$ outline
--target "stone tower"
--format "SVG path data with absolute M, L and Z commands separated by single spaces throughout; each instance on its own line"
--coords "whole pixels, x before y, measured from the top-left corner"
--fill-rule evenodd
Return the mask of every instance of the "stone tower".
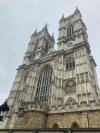
M 17 69 L 17 73 L 11 90 L 8 98 L 8 102 L 10 110 L 5 116 L 5 118 L 2 124 L 2 128 L 50 128 L 55 127 L 66 128 L 77 125 L 77 127 L 86 127 L 84 128 L 93 127 L 100 127 L 100 92 L 95 68 L 96 64 L 91 54 L 90 46 L 88 40 L 88 36 L 86 31 L 87 29 L 82 19 L 80 11 L 76 8 L 75 12 L 70 16 L 66 18 L 63 15 L 59 22 L 59 29 L 58 44 L 57 42 L 58 48 L 57 52 L 54 49 L 54 42 L 55 44 L 54 36 L 52 36 L 48 33 L 47 25 L 39 32 L 35 31 L 30 40 L 22 65 Z

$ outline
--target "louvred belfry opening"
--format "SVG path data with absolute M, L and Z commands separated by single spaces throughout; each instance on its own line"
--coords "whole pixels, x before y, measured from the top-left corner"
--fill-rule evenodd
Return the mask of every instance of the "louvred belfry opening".
M 47 65 L 42 69 L 42 70 L 39 77 L 37 87 L 35 98 L 35 101 L 44 101 L 48 99 L 50 86 L 51 82 L 52 73 L 52 69 L 51 66 Z

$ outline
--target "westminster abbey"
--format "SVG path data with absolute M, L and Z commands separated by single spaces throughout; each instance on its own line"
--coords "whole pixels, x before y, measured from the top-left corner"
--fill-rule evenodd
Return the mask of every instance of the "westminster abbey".
M 87 29 L 82 19 L 80 11 L 76 8 L 75 12 L 71 15 L 67 17 L 62 16 L 59 22 L 59 32 L 57 44 L 58 49 L 56 51 L 54 48 L 55 41 L 54 36 L 49 34 L 47 25 L 44 26 L 42 30 L 38 32 L 36 31 L 32 34 L 28 47 L 23 60 L 22 64 L 18 67 L 16 76 L 7 101 L 8 101 L 9 109 L 8 113 L 4 114 L 4 118 L 1 124 L 3 128 L 71 128 L 69 127 L 85 128 L 100 127 L 100 92 L 97 78 L 96 69 L 95 71 L 96 64 L 94 59 L 91 53 L 90 46 L 88 40 Z

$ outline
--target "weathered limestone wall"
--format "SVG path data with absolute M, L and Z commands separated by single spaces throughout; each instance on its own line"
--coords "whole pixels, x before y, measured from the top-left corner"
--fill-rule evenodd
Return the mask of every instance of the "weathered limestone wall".
M 76 121 L 79 125 L 81 125 L 82 128 L 82 117 L 81 113 L 64 113 L 66 114 L 63 113 L 61 114 L 52 114 L 48 116 L 47 121 L 46 127 L 48 128 L 52 128 L 55 123 L 57 123 L 60 128 L 66 128 L 71 127 L 71 124 Z
M 97 111 L 92 111 L 76 112 L 62 113 L 54 114 L 50 114 L 46 115 L 45 113 L 41 112 L 34 112 L 30 111 L 25 113 L 24 114 L 23 116 L 19 116 L 19 118 L 17 122 L 16 120 L 14 127 L 12 128 L 18 128 L 20 129 L 25 128 L 23 129 L 28 128 L 28 129 L 31 128 L 53 128 L 54 124 L 56 123 L 59 127 L 60 128 L 70 128 L 75 121 L 78 124 L 79 128 L 99 128 L 100 126 L 100 112 L 99 110 Z
M 2 122 L 0 122 L 0 130 L 2 127 Z
M 14 128 L 45 128 L 46 118 L 46 117 L 45 113 L 39 112 L 35 112 L 29 111 L 25 113 L 24 114 L 23 116 L 19 116 L 19 118 L 15 125 L 14 124 Z
M 98 111 L 92 111 L 88 113 L 89 126 L 91 129 L 91 127 L 95 128 L 99 127 L 97 128 L 100 128 L 100 110 Z
M 60 128 L 70 128 L 73 123 L 76 122 L 79 126 L 81 128 L 99 128 L 100 126 L 100 111 L 90 111 L 88 112 L 76 112 L 57 114 L 52 114 L 48 115 L 46 126 L 46 128 L 52 128 L 55 123 L 57 123 Z

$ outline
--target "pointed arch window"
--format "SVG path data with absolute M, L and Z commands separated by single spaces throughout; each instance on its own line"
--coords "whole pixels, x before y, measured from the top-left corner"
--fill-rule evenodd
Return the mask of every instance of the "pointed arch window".
M 68 24 L 67 32 L 67 36 L 71 36 L 73 33 L 73 25 L 71 23 L 69 26 Z
M 49 95 L 49 89 L 50 87 L 52 74 L 52 70 L 51 66 L 47 65 L 46 65 L 41 72 L 38 80 L 37 88 L 35 97 L 35 101 L 40 101 L 47 100 Z
M 71 70 L 75 69 L 75 63 L 74 59 L 70 58 L 72 59 L 68 59 L 66 65 L 66 70 L 68 70 L 66 71 Z

